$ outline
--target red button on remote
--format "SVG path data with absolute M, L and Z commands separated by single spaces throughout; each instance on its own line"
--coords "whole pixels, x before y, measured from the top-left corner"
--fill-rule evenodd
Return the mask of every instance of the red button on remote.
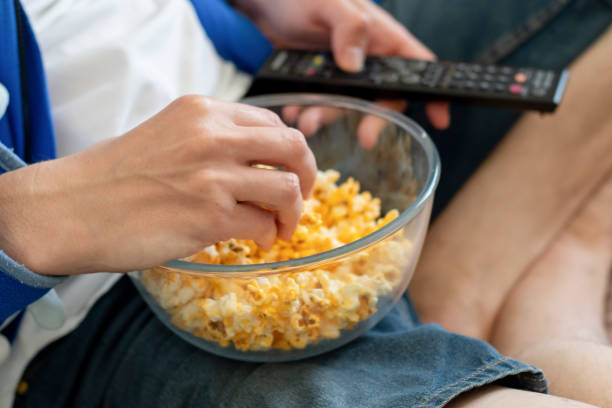
M 522 86 L 518 84 L 512 84 L 511 86 L 510 84 L 509 91 L 513 94 L 520 94 L 522 90 Z

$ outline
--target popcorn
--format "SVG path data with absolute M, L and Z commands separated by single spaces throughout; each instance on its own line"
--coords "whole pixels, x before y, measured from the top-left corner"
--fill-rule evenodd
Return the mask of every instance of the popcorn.
M 402 272 L 411 262 L 412 244 L 399 232 L 374 246 L 335 263 L 323 265 L 311 270 L 248 278 L 238 277 L 195 276 L 156 268 L 145 271 L 142 277 L 143 284 L 169 314 L 174 325 L 204 339 L 245 351 L 263 351 L 271 349 L 302 349 L 321 340 L 337 338 L 342 332 L 369 318 L 377 312 L 378 302 L 384 298 L 390 298 L 401 284 Z M 290 242 L 277 240 L 270 250 L 263 250 L 251 241 L 231 239 L 208 247 L 187 259 L 191 261 L 215 264 L 252 264 L 281 261 L 316 254 L 350 243 L 384 226 L 398 216 L 398 210 L 392 210 L 380 218 L 380 200 L 372 197 L 369 192 L 359 192 L 360 184 L 351 177 L 338 187 L 339 172 L 332 170 L 318 173 L 312 198 L 305 201 L 300 222 Z

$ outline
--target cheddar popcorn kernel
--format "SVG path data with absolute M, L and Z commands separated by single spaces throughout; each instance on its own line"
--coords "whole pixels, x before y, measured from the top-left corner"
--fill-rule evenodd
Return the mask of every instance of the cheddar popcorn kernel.
M 338 338 L 343 330 L 350 329 L 375 314 L 380 299 L 392 297 L 395 288 L 402 283 L 402 271 L 411 260 L 411 244 L 400 232 L 372 247 L 332 264 L 323 265 L 314 269 L 255 277 L 228 277 L 196 276 L 156 268 L 145 271 L 142 277 L 143 284 L 170 316 L 174 325 L 204 339 L 245 351 L 263 351 L 271 349 L 302 349 L 321 340 Z M 367 192 L 360 192 L 360 184 L 351 177 L 338 186 L 339 172 L 332 170 L 318 173 L 312 198 L 305 201 L 300 222 L 290 242 L 278 240 L 270 250 L 263 250 L 251 241 L 231 239 L 208 247 L 189 258 L 190 261 L 214 264 L 255 264 L 281 261 L 308 256 L 342 246 L 365 236 L 389 223 L 398 216 L 398 210 L 391 210 L 381 218 L 380 201 Z

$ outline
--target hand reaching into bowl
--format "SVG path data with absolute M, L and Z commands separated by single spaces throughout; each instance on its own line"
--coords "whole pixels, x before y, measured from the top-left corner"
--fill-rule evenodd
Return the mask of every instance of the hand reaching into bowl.
M 41 274 L 71 274 L 101 271 L 126 271 L 155 266 L 176 258 L 188 256 L 208 245 L 231 238 L 252 239 L 263 247 L 270 247 L 276 238 L 290 239 L 299 220 L 303 198 L 310 195 L 316 176 L 315 159 L 300 132 L 285 126 L 276 114 L 262 108 L 218 101 L 200 96 L 186 96 L 178 99 L 155 116 L 124 135 L 101 143 L 81 153 L 55 160 L 40 163 L 3 174 L 0 178 L 0 246 L 12 258 Z M 254 168 L 254 163 L 283 167 L 286 171 Z
M 435 55 L 411 34 L 388 13 L 370 0 L 310 0 L 306 2 L 261 0 L 237 0 L 234 4 L 253 20 L 271 42 L 278 48 L 331 49 L 338 67 L 351 72 L 361 71 L 366 54 L 377 55 L 397 56 L 427 60 L 435 60 Z M 320 127 L 337 119 L 342 113 L 336 109 L 313 107 L 302 110 L 288 106 L 283 113 L 283 118 L 288 122 L 295 122 L 298 128 L 307 135 L 313 134 Z M 364 147 L 372 147 L 386 122 L 382 119 L 374 116 L 365 116 L 358 130 L 358 137 Z M 448 102 L 431 102 L 426 105 L 427 115 L 433 126 L 439 129 L 448 127 L 450 120 Z M 402 112 L 408 106 L 406 101 L 381 100 L 376 101 L 389 108 Z

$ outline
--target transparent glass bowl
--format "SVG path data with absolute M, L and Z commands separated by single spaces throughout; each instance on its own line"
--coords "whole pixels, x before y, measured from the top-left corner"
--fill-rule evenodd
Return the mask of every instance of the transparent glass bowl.
M 154 270 L 131 272 L 130 276 L 145 300 L 160 320 L 181 338 L 206 351 L 229 358 L 257 362 L 276 362 L 296 360 L 320 354 L 344 345 L 372 327 L 388 313 L 406 289 L 414 271 L 428 226 L 432 202 L 440 171 L 438 153 L 424 130 L 409 118 L 378 105 L 353 98 L 325 95 L 301 94 L 284 94 L 248 98 L 243 102 L 271 109 L 286 119 L 298 110 L 302 118 L 319 109 L 318 116 L 326 118 L 307 140 L 321 170 L 336 169 L 341 175 L 338 185 L 350 176 L 361 184 L 361 189 L 380 199 L 381 215 L 392 209 L 399 210 L 399 216 L 385 226 L 362 238 L 341 247 L 309 256 L 281 262 L 245 265 L 215 265 L 174 260 Z M 211 282 L 219 286 L 236 288 L 236 296 L 203 289 Z M 378 135 L 374 147 L 364 148 L 362 141 L 376 137 L 372 132 Z

